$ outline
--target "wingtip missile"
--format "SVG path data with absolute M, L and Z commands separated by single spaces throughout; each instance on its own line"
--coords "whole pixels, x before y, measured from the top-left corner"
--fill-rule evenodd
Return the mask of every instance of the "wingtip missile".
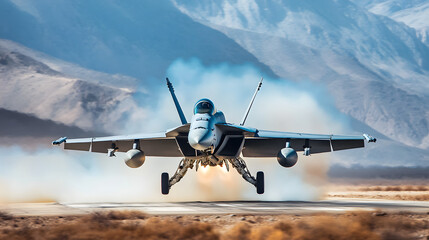
M 66 142 L 67 138 L 68 137 L 62 137 L 52 142 L 53 145 L 59 145 L 63 143 L 64 142 Z
M 368 144 L 370 142 L 374 142 L 375 143 L 377 139 L 368 134 L 364 133 L 366 134 L 363 134 L 363 137 L 367 140 Z

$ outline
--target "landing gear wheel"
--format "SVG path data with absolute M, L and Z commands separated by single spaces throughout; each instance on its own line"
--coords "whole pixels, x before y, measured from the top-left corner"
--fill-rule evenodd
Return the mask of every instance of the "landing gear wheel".
M 259 194 L 263 194 L 264 192 L 264 173 L 262 171 L 258 171 L 260 172 L 257 172 L 256 179 L 256 185 L 257 193 Z
M 163 172 L 165 173 L 162 173 L 161 178 L 161 190 L 163 195 L 167 195 L 169 192 L 170 187 L 169 184 L 169 174 L 167 172 Z

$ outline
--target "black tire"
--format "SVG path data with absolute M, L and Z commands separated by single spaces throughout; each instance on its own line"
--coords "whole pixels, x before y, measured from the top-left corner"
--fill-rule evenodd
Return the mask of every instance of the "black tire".
M 262 171 L 258 171 L 260 172 L 257 172 L 256 179 L 256 189 L 258 194 L 263 194 L 264 192 L 264 173 Z
M 165 195 L 169 194 L 170 187 L 169 186 L 169 174 L 167 172 L 163 172 L 165 173 L 162 173 L 161 178 L 161 191 L 163 195 Z

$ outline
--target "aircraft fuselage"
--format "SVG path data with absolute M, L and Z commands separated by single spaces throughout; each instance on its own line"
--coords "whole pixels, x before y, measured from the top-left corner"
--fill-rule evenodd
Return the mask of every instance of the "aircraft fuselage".
M 225 123 L 225 117 L 223 113 L 219 111 L 217 111 L 212 101 L 208 99 L 201 99 L 194 105 L 194 114 L 192 118 L 188 135 L 188 142 L 190 146 L 196 150 L 201 151 L 207 153 L 213 153 L 216 146 L 218 146 L 221 139 L 222 132 L 216 127 L 216 124 Z
M 216 124 L 225 123 L 225 117 L 222 112 L 218 111 L 213 115 L 206 113 L 198 113 L 193 115 L 188 136 L 188 141 L 191 146 L 196 150 L 203 151 L 213 151 L 220 143 L 222 133 L 219 128 L 217 128 Z

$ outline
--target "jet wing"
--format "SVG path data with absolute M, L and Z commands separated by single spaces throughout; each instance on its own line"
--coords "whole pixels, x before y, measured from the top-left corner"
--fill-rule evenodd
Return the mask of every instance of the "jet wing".
M 108 153 L 108 149 L 116 149 L 117 152 L 126 152 L 133 148 L 133 144 L 136 142 L 139 144 L 140 148 L 145 154 L 147 156 L 172 157 L 179 157 L 183 156 L 181 149 L 179 146 L 181 141 L 189 130 L 189 123 L 165 132 L 149 134 L 143 134 L 127 135 L 103 137 L 85 138 L 72 139 L 62 138 L 53 142 L 54 145 L 58 145 L 64 142 L 64 149 L 71 150 L 86 151 L 100 153 Z
M 303 133 L 283 132 L 260 130 L 254 128 L 250 128 L 242 126 L 238 126 L 230 124 L 224 124 L 221 128 L 233 134 L 238 134 L 241 132 L 244 136 L 244 143 L 242 153 L 244 157 L 276 157 L 280 149 L 285 148 L 286 142 L 290 142 L 290 147 L 298 151 L 305 151 L 303 150 L 309 146 L 311 155 L 312 154 L 364 147 L 364 141 L 375 142 L 375 138 L 365 134 L 361 136 L 327 135 L 321 134 L 309 134 Z

